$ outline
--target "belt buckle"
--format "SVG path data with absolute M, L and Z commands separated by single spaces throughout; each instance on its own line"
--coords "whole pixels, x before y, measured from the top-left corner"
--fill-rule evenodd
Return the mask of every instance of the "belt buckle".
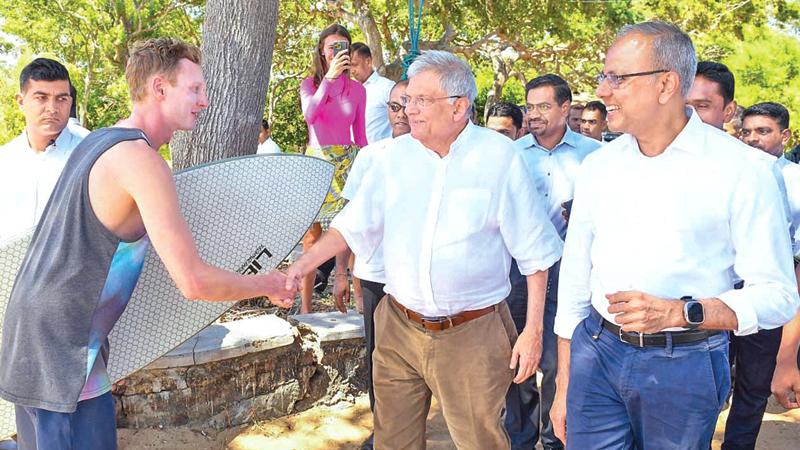
M 449 323 L 449 327 L 451 328 L 455 325 L 453 325 L 452 317 L 448 316 L 422 316 L 420 319 L 425 323 L 440 324 L 445 323 Z
M 644 347 L 643 333 L 639 332 L 634 332 L 637 333 L 639 338 L 638 341 L 638 345 L 640 348 L 644 348 L 645 346 Z M 618 337 L 622 342 L 634 345 L 624 339 L 623 338 L 623 332 L 622 327 L 620 327 L 618 333 Z

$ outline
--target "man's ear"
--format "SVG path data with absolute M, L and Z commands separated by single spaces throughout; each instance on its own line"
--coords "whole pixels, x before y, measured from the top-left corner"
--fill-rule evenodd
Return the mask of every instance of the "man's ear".
M 467 119 L 469 119 L 471 114 L 471 110 L 470 103 L 466 97 L 460 97 L 455 100 L 454 104 L 455 108 L 453 113 L 454 119 L 461 117 L 462 114 L 466 116 Z
M 569 121 L 569 118 L 571 110 L 572 103 L 569 99 L 560 105 L 560 107 L 563 116 Z
M 735 114 L 737 108 L 737 104 L 735 100 L 733 100 L 724 106 L 723 113 L 723 122 L 726 123 L 732 119 Z
M 659 87 L 660 93 L 658 98 L 660 103 L 667 104 L 674 95 L 679 95 L 681 90 L 680 81 L 680 76 L 676 73 L 671 71 L 660 75 L 662 76 L 657 81 Z
M 162 75 L 156 75 L 152 77 L 149 88 L 151 89 L 151 92 L 156 99 L 163 99 L 165 93 L 164 89 L 167 81 Z
M 24 97 L 23 93 L 19 92 L 20 93 L 15 94 L 15 101 L 20 108 L 24 107 L 23 106 L 23 101 Z
M 790 128 L 787 128 L 781 131 L 781 140 L 783 147 L 786 147 L 788 143 L 791 138 L 791 132 Z

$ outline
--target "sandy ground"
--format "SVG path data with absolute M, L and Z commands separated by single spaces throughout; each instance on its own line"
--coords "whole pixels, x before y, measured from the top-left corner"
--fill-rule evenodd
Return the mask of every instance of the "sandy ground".
M 181 450 L 254 450 L 259 449 L 282 450 L 357 450 L 370 433 L 372 421 L 366 394 L 355 403 L 342 403 L 329 407 L 320 407 L 294 415 L 250 426 L 231 429 L 220 433 L 182 428 L 169 430 L 119 430 L 120 450 L 170 449 Z M 785 412 L 776 404 L 771 403 L 765 416 L 757 447 L 760 450 L 787 450 L 800 448 L 800 410 Z M 428 450 L 455 450 L 448 433 L 438 404 L 434 400 L 428 420 Z M 717 432 L 711 448 L 718 450 L 727 411 L 723 411 L 718 422 Z

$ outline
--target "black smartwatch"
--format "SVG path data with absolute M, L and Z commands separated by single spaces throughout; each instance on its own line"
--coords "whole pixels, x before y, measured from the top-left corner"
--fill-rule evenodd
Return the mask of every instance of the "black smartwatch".
M 680 298 L 684 303 L 683 311 L 684 319 L 687 323 L 690 330 L 696 329 L 704 323 L 705 317 L 703 304 L 699 301 L 690 296 L 685 296 Z

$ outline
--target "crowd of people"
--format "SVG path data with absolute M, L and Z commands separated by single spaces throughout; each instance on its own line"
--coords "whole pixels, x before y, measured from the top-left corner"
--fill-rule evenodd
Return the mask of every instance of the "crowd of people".
M 722 63 L 698 60 L 690 36 L 673 25 L 656 21 L 623 26 L 607 53 L 592 102 L 576 103 L 569 83 L 557 74 L 542 74 L 526 82 L 524 106 L 501 102 L 489 106 L 484 127 L 475 118 L 476 83 L 470 65 L 451 53 L 431 50 L 415 57 L 402 81 L 394 82 L 377 73 L 368 45 L 352 42 L 348 29 L 335 24 L 320 32 L 310 76 L 300 86 L 302 112 L 308 127 L 307 154 L 335 163 L 335 174 L 320 214 L 303 239 L 304 254 L 283 273 L 245 276 L 212 267 L 201 259 L 179 210 L 170 169 L 156 151 L 178 130 L 192 129 L 207 103 L 199 49 L 173 39 L 151 39 L 132 47 L 126 73 L 132 101 L 131 115 L 112 127 L 89 133 L 73 124 L 75 91 L 62 63 L 38 57 L 22 71 L 17 101 L 27 121 L 23 133 L 0 149 L 0 244 L 36 225 L 35 234 L 9 301 L 0 346 L 0 397 L 16 405 L 18 447 L 24 449 L 116 449 L 114 407 L 106 368 L 109 332 L 124 309 L 141 270 L 144 249 L 152 245 L 186 298 L 212 301 L 268 296 L 278 306 L 290 306 L 300 291 L 302 313 L 311 312 L 314 285 L 335 262 L 334 299 L 343 313 L 350 298 L 349 269 L 357 308 L 363 312 L 367 349 L 365 356 L 375 431 L 363 448 L 424 450 L 426 417 L 435 395 L 454 443 L 460 449 L 614 449 L 709 449 L 719 413 L 730 402 L 723 449 L 754 449 L 767 402 L 772 392 L 784 408 L 797 408 L 800 391 L 800 301 L 794 256 L 800 255 L 800 167 L 783 155 L 791 138 L 788 109 L 769 100 L 743 108 L 735 102 L 735 75 Z M 260 125 L 258 153 L 280 153 L 265 119 Z

